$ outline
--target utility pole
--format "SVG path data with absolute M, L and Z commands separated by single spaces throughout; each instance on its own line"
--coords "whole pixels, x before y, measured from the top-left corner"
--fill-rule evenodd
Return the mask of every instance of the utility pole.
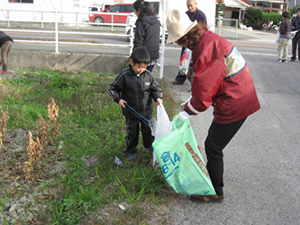
M 289 2 L 289 0 L 284 0 L 283 9 L 283 11 L 287 11 L 288 6 Z

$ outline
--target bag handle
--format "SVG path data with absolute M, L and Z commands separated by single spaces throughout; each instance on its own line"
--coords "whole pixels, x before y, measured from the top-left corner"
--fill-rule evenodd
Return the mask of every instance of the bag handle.
M 180 114 L 178 114 L 176 115 L 175 115 L 172 121 L 172 130 L 177 129 L 178 129 L 187 121 L 189 120 L 187 120 L 183 121 L 177 117 L 180 117 L 178 116 Z

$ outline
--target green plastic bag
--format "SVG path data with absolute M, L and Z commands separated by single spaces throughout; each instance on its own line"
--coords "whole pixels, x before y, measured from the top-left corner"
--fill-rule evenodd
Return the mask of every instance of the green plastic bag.
M 192 195 L 216 195 L 215 191 L 213 187 L 201 153 L 189 120 L 182 121 L 175 116 L 173 120 L 173 128 L 171 133 L 160 139 L 156 140 L 153 144 L 155 154 L 166 180 L 176 193 Z

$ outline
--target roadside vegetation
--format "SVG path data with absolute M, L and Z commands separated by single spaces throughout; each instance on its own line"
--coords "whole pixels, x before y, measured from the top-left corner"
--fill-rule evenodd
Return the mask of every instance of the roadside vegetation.
M 176 202 L 176 195 L 168 186 L 160 170 L 155 170 L 152 166 L 152 153 L 140 145 L 136 159 L 126 159 L 121 150 L 125 148 L 125 120 L 118 105 L 114 102 L 108 93 L 109 84 L 114 80 L 116 75 L 76 72 L 18 70 L 3 79 L 0 85 L 0 143 L 1 147 L 0 188 L 1 220 L 3 224 L 170 224 L 168 212 Z M 159 80 L 164 94 L 164 105 L 171 119 L 177 111 L 178 107 L 165 80 Z M 125 164 L 121 167 L 115 163 L 116 156 Z
M 278 25 L 278 23 L 282 21 L 282 14 L 274 13 L 270 13 L 262 12 L 262 10 L 260 9 L 256 9 L 251 7 L 247 7 L 245 11 L 245 20 L 243 21 L 245 25 L 253 27 L 253 29 L 260 30 L 262 29 L 262 24 L 266 23 L 267 24 L 271 21 L 273 21 L 274 26 L 275 24 Z M 289 8 L 288 11 L 290 16 L 290 20 L 292 18 L 293 14 L 296 14 L 297 10 L 300 6 L 300 5 L 297 5 L 292 8 Z

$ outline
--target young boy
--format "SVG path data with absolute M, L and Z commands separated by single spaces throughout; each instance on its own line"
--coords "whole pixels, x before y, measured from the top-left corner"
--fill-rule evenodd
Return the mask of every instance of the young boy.
M 281 23 L 279 29 L 280 37 L 278 47 L 278 58 L 277 62 L 282 62 L 286 63 L 287 62 L 288 50 L 288 43 L 291 38 L 292 25 L 289 19 L 289 13 L 285 11 L 282 14 L 283 21 Z
M 153 151 L 152 144 L 154 138 L 151 134 L 151 130 L 149 126 L 143 123 L 126 108 L 126 103 L 147 119 L 152 120 L 152 110 L 153 112 L 152 98 L 159 106 L 162 102 L 162 95 L 160 87 L 151 73 L 146 69 L 150 59 L 149 53 L 145 47 L 135 47 L 129 61 L 130 65 L 128 69 L 123 70 L 111 84 L 110 87 L 110 94 L 115 102 L 119 104 L 122 108 L 123 114 L 126 120 L 126 129 L 127 135 L 125 139 L 127 146 L 125 152 L 128 158 L 133 158 L 137 150 L 136 147 L 138 145 L 139 131 L 139 125 L 141 122 L 141 130 L 143 138 L 143 144 L 145 148 Z

